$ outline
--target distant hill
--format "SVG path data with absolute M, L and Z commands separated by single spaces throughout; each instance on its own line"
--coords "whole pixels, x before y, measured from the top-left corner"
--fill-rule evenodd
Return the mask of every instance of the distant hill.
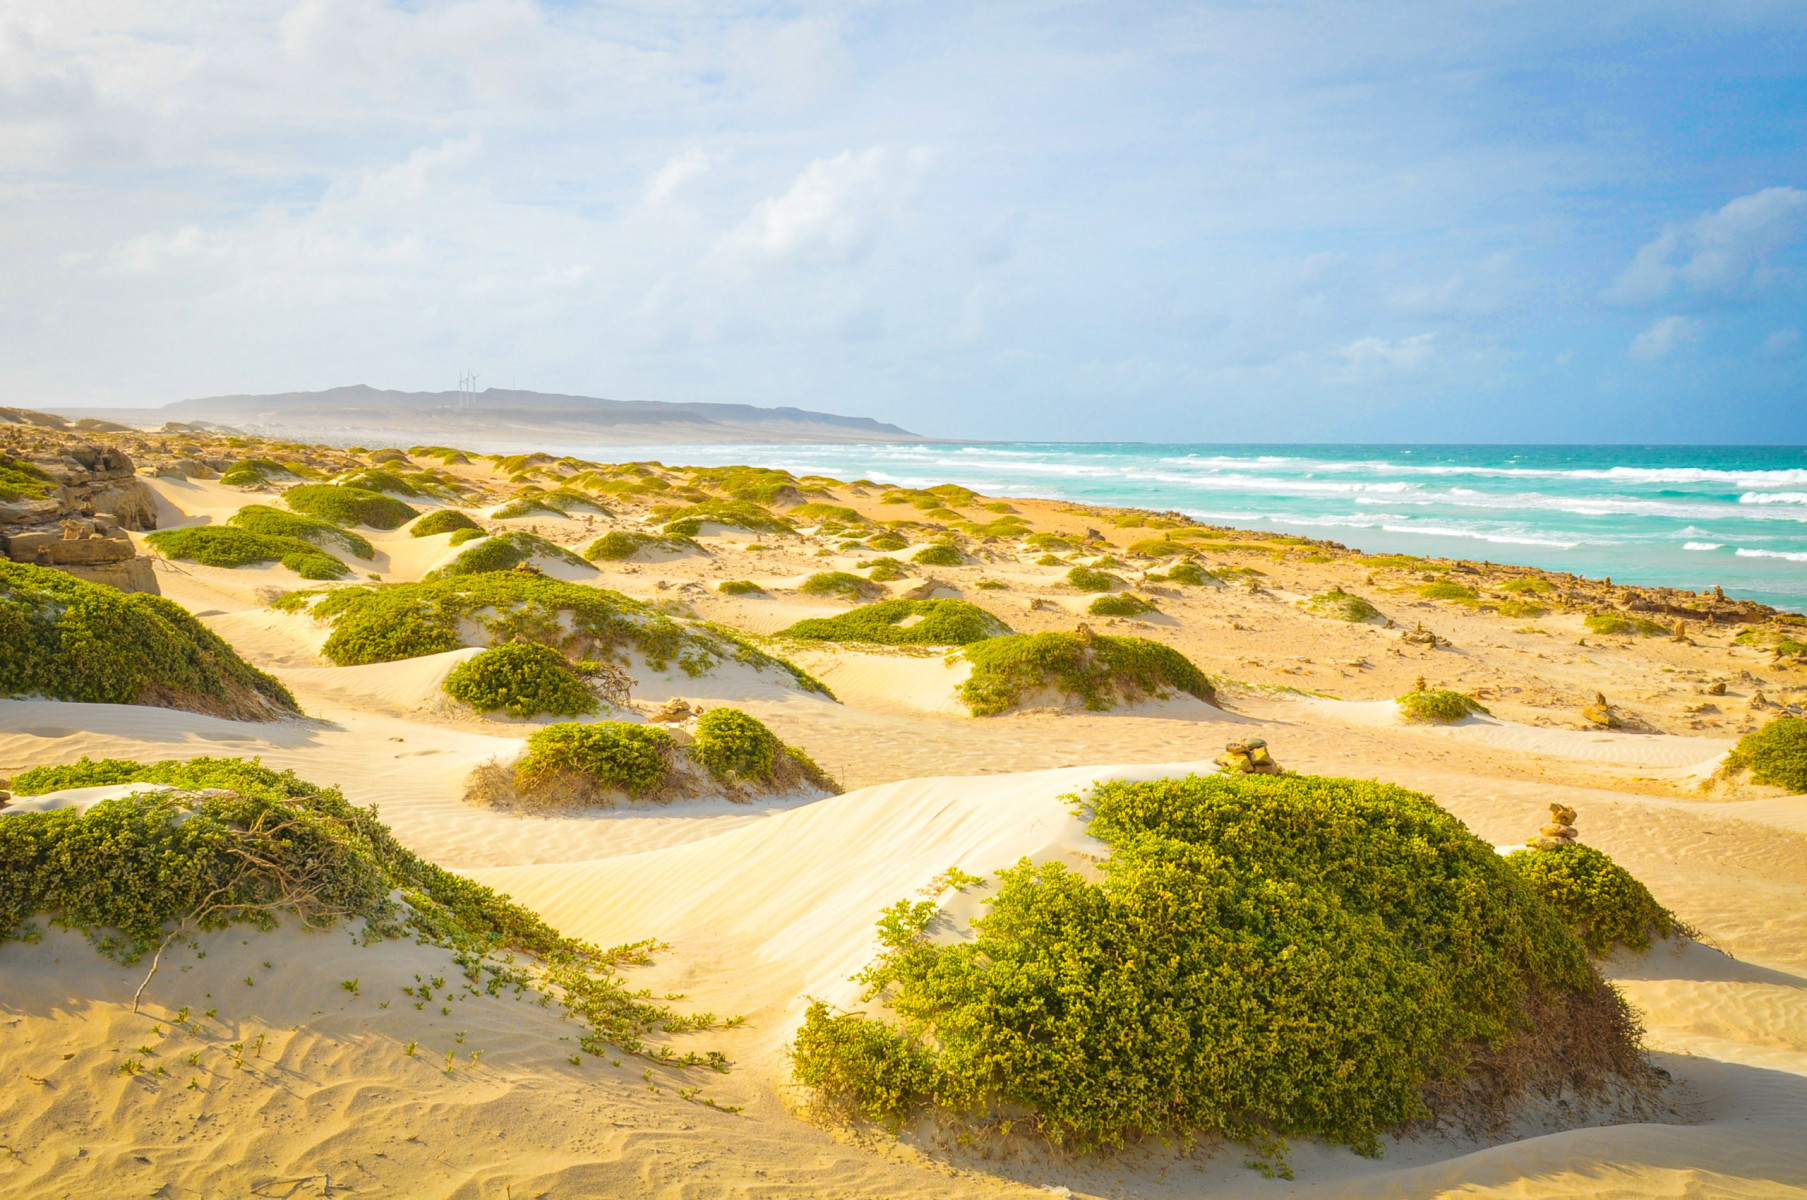
M 223 425 L 253 433 L 337 441 L 351 440 L 545 444 L 629 444 L 790 442 L 920 442 L 929 440 L 889 423 L 789 407 L 769 408 L 735 404 L 626 401 L 490 387 L 461 403 L 458 392 L 406 392 L 355 385 L 314 392 L 192 398 L 154 409 L 63 410 L 70 417 L 98 418 L 148 428 L 171 422 Z

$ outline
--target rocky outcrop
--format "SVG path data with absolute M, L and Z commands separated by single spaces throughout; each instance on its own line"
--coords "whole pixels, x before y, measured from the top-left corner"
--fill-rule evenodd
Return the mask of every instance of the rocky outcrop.
M 1271 756 L 1264 739 L 1256 737 L 1228 744 L 1224 752 L 1214 760 L 1224 773 L 1238 775 L 1254 774 L 1279 775 L 1286 773 Z
M 1528 840 L 1527 845 L 1535 849 L 1558 849 L 1575 843 L 1578 835 L 1574 825 L 1577 815 L 1574 808 L 1554 802 L 1549 805 L 1550 822 L 1542 826 L 1537 836 Z
M 69 441 L 50 452 L 7 460 L 32 472 L 42 494 L 23 494 L 0 503 L 0 552 L 13 561 L 54 568 L 88 581 L 127 591 L 160 593 L 148 560 L 139 557 L 127 531 L 157 528 L 156 496 L 136 475 L 133 461 L 120 450 L 84 441 Z

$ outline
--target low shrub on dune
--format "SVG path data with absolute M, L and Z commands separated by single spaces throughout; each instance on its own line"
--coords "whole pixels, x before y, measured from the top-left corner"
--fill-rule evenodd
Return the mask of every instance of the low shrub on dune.
M 638 652 L 654 669 L 663 670 L 673 663 L 690 675 L 704 674 L 726 661 L 788 673 L 801 690 L 833 697 L 826 687 L 795 665 L 762 651 L 730 628 L 676 619 L 646 604 L 615 592 L 522 572 L 500 571 L 404 584 L 347 587 L 324 592 L 293 592 L 275 603 L 280 610 L 304 612 L 333 627 L 321 653 L 338 666 L 385 662 L 444 652 L 464 646 L 528 640 L 551 646 L 574 660 L 622 661 L 628 651 Z
M 38 695 L 55 700 L 168 707 L 244 720 L 269 720 L 300 713 L 294 698 L 280 682 L 244 662 L 225 641 L 172 601 L 141 593 L 124 593 L 51 569 L 0 560 L 0 696 Z
M 510 769 L 491 764 L 475 771 L 467 797 L 479 802 L 539 810 L 578 807 L 609 807 L 625 801 L 665 802 L 714 793 L 738 800 L 808 788 L 836 795 L 840 789 L 803 751 L 786 745 L 761 722 L 740 710 L 714 707 L 698 716 L 694 733 L 682 738 L 661 727 L 622 722 L 564 723 L 544 727 L 529 739 L 526 754 Z
M 542 559 L 591 570 L 584 560 L 571 552 L 537 535 L 518 530 L 492 536 L 464 551 L 453 561 L 429 573 L 426 578 L 432 579 L 510 570 L 519 565 Z
M 1088 613 L 1101 616 L 1134 617 L 1157 611 L 1154 604 L 1138 596 L 1128 593 L 1096 596 L 1087 607 Z
M 774 514 L 759 504 L 746 500 L 710 500 L 682 507 L 660 506 L 653 509 L 654 514 L 664 522 L 664 533 L 690 538 L 697 536 L 704 524 L 718 524 L 760 533 L 794 533 L 795 529 L 791 522 Z
M 1076 807 L 1111 852 L 1109 867 L 1095 883 L 1057 861 L 1002 868 L 970 940 L 930 935 L 942 916 L 934 901 L 900 900 L 879 921 L 880 956 L 857 978 L 896 1015 L 893 1023 L 812 1003 L 790 1049 L 794 1076 L 830 1112 L 895 1123 L 923 1110 L 982 1135 L 1022 1126 L 1065 1150 L 1111 1149 L 1145 1137 L 1223 1136 L 1283 1153 L 1275 1137 L 1317 1137 L 1378 1156 L 1381 1136 L 1437 1117 L 1491 1133 L 1511 1125 L 1514 1101 L 1561 1093 L 1583 1102 L 1613 1093 L 1650 1096 L 1658 1085 L 1640 1050 L 1638 1023 L 1620 995 L 1601 980 L 1561 918 L 1488 846 L 1428 797 L 1383 783 L 1311 777 L 1196 777 L 1101 784 Z
M 301 540 L 320 546 L 335 546 L 359 559 L 371 560 L 375 552 L 370 542 L 362 536 L 321 519 L 285 511 L 266 505 L 246 505 L 228 518 L 227 525 L 256 535 Z
M 1668 635 L 1671 631 L 1670 627 L 1650 619 L 1610 611 L 1588 614 L 1584 619 L 1585 626 L 1591 632 L 1605 636 L 1636 636 L 1643 637 Z
M 178 934 L 248 923 L 267 930 L 286 917 L 318 929 L 361 917 L 367 940 L 406 936 L 453 951 L 472 986 L 497 996 L 504 985 L 532 989 L 563 1006 L 587 1028 L 578 1041 L 587 1053 L 652 1051 L 643 1039 L 651 1032 L 706 1028 L 710 1022 L 681 1016 L 628 987 L 618 970 L 648 960 L 651 941 L 606 949 L 560 934 L 533 912 L 475 882 L 421 859 L 399 843 L 371 808 L 355 807 L 338 792 L 242 759 L 199 758 L 146 764 L 116 759 L 29 770 L 13 778 L 14 791 L 27 796 L 68 788 L 143 781 L 177 789 L 99 802 L 83 813 L 72 808 L 0 814 L 0 941 L 36 935 L 31 919 L 40 916 L 88 933 L 101 951 L 123 962 L 135 961 Z M 661 1060 L 726 1068 L 726 1059 L 713 1053 Z
M 911 556 L 911 562 L 923 565 L 948 566 L 959 566 L 965 562 L 965 557 L 956 546 L 942 541 L 924 547 Z
M 1554 848 L 1521 850 L 1506 856 L 1505 862 L 1561 917 L 1594 956 L 1604 956 L 1617 943 L 1638 951 L 1648 949 L 1652 935 L 1666 939 L 1674 932 L 1691 933 L 1669 910 L 1658 904 L 1645 885 L 1599 850 L 1579 843 Z
M 679 553 L 701 549 L 691 538 L 679 536 L 661 536 L 637 532 L 615 530 L 594 541 L 584 552 L 583 557 L 593 562 L 630 560 L 644 553 Z
M 1477 593 L 1473 588 L 1448 580 L 1444 580 L 1423 585 L 1417 589 L 1419 595 L 1428 599 L 1458 601 L 1472 601 L 1477 599 Z
M 1449 689 L 1418 689 L 1398 697 L 1396 703 L 1403 718 L 1411 723 L 1453 723 L 1475 714 L 1489 715 L 1489 710 L 1468 695 Z
M 418 518 L 409 525 L 410 536 L 423 537 L 465 530 L 481 530 L 480 526 L 465 512 L 451 508 L 442 508 L 430 512 Z
M 766 595 L 765 589 L 753 581 L 747 580 L 724 580 L 717 585 L 717 591 L 725 595 L 743 596 L 760 595 Z
M 287 489 L 282 494 L 283 501 L 293 511 L 322 518 L 342 526 L 362 525 L 379 530 L 394 530 L 416 517 L 417 511 L 403 502 L 381 493 L 356 487 L 330 484 L 310 484 Z
M 1177 563 L 1163 574 L 1151 573 L 1148 577 L 1151 581 L 1179 583 L 1191 586 L 1200 586 L 1217 581 L 1216 577 L 1196 562 L 1189 560 L 1185 560 Z
M 976 605 L 957 599 L 921 600 L 896 599 L 860 607 L 833 617 L 805 619 L 779 632 L 780 637 L 814 641 L 864 643 L 887 645 L 964 645 L 1012 632 L 1001 620 Z
M 1074 566 L 1067 572 L 1067 583 L 1083 592 L 1108 592 L 1123 583 L 1122 579 L 1105 571 L 1083 566 Z
M 1077 700 L 1090 711 L 1107 711 L 1115 705 L 1185 693 L 1211 704 L 1216 702 L 1215 689 L 1205 674 L 1175 649 L 1144 638 L 1053 632 L 995 637 L 969 645 L 961 652 L 972 665 L 972 672 L 959 695 L 974 716 L 998 715 L 1049 692 L 1068 700 Z
M 1363 597 L 1345 592 L 1340 588 L 1334 588 L 1301 602 L 1301 606 L 1314 614 L 1351 623 L 1367 622 L 1381 616 L 1377 608 Z
M 1776 717 L 1758 729 L 1744 735 L 1725 759 L 1721 770 L 1724 775 L 1748 769 L 1750 781 L 1759 784 L 1781 787 L 1792 793 L 1807 793 L 1807 719 L 1785 715 Z
M 535 642 L 514 642 L 492 647 L 456 667 L 443 682 L 443 691 L 481 712 L 504 711 L 515 717 L 530 718 L 538 715 L 577 716 L 595 712 L 599 702 L 580 676 L 579 670 L 557 650 Z
M 835 596 L 855 602 L 883 594 L 883 589 L 871 581 L 844 571 L 817 572 L 807 578 L 797 589 L 804 595 L 824 597 Z
M 893 531 L 886 530 L 866 539 L 864 544 L 871 549 L 883 551 L 897 551 L 907 548 L 909 543 L 903 536 Z
M 328 580 L 342 578 L 350 572 L 345 564 L 312 543 L 295 538 L 259 534 L 227 526 L 198 526 L 158 531 L 147 535 L 146 544 L 168 558 L 197 562 L 204 565 L 227 568 L 277 562 L 308 580 Z

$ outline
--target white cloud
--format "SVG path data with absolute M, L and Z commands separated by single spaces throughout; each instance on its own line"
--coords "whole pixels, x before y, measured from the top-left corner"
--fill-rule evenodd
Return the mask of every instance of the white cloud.
M 1703 331 L 1703 325 L 1698 319 L 1679 315 L 1670 315 L 1658 319 L 1633 339 L 1628 349 L 1629 357 L 1639 360 L 1652 361 L 1664 358 L 1681 346 L 1698 341 Z
M 850 262 L 868 253 L 881 226 L 901 210 L 926 159 L 920 151 L 900 158 L 884 147 L 875 146 L 857 154 L 850 151 L 809 163 L 784 194 L 761 200 L 743 222 L 722 239 L 721 248 L 731 258 L 759 262 L 822 265 Z
M 660 205 L 669 201 L 690 182 L 705 173 L 711 165 L 708 156 L 701 148 L 691 147 L 676 155 L 648 177 L 644 190 L 644 201 L 650 205 Z
M 1395 340 L 1389 340 L 1374 336 L 1364 337 L 1338 347 L 1336 351 L 1346 364 L 1338 377 L 1342 382 L 1364 382 L 1391 376 L 1415 374 L 1423 369 L 1432 357 L 1434 333 L 1424 333 Z
M 1701 292 L 1730 292 L 1746 288 L 1763 288 L 1781 274 L 1769 257 L 1791 243 L 1800 232 L 1807 212 L 1807 191 L 1789 187 L 1770 187 L 1736 199 L 1686 225 L 1670 228 L 1639 249 L 1632 262 L 1608 291 L 1607 298 L 1618 303 L 1639 304 L 1659 302 L 1679 282 Z

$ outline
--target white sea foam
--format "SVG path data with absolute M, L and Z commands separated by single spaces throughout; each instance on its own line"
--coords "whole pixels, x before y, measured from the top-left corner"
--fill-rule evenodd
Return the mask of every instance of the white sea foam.
M 1807 505 L 1807 492 L 1757 492 L 1746 492 L 1739 497 L 1739 503 L 1752 505 L 1789 504 Z
M 1738 557 L 1783 559 L 1792 562 L 1807 562 L 1807 551 L 1800 552 L 1776 551 L 1740 547 L 1735 552 Z
M 1684 544 L 1682 548 L 1686 551 L 1710 551 L 1722 548 L 1725 543 L 1690 541 Z

